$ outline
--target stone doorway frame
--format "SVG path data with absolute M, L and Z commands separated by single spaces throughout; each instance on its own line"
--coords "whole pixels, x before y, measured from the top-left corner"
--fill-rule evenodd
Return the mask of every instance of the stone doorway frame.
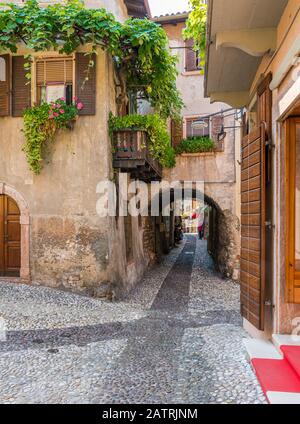
M 22 195 L 16 190 L 11 186 L 4 182 L 0 182 L 0 195 L 6 195 L 10 197 L 15 201 L 19 208 L 20 212 L 21 239 L 21 258 L 20 279 L 30 282 L 30 251 L 29 247 L 30 237 L 30 221 L 29 208 L 27 203 Z M 5 281 L 6 277 L 3 278 Z

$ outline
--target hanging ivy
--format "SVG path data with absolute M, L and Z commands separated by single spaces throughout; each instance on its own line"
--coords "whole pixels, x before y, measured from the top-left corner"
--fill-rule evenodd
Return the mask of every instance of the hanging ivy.
M 176 86 L 177 71 L 176 66 L 177 59 L 170 53 L 167 36 L 162 28 L 156 24 L 146 19 L 129 19 L 123 24 L 118 22 L 112 14 L 103 9 L 88 9 L 78 0 L 70 0 L 65 3 L 52 4 L 46 7 L 40 7 L 37 0 L 29 0 L 22 6 L 9 4 L 0 10 L 0 51 L 16 53 L 20 44 L 25 44 L 28 49 L 35 52 L 50 51 L 57 51 L 62 54 L 70 54 L 74 52 L 81 46 L 86 45 L 90 46 L 89 53 L 97 53 L 97 47 L 101 47 L 113 56 L 121 90 L 118 100 L 119 105 L 127 103 L 127 92 L 131 90 L 138 92 L 143 97 L 148 100 L 158 113 L 163 117 L 178 117 L 182 106 L 182 101 Z
M 78 111 L 83 108 L 83 104 L 75 101 L 70 105 L 65 103 L 65 99 L 58 99 L 56 102 L 46 103 L 26 109 L 24 116 L 24 127 L 25 143 L 23 147 L 30 169 L 37 175 L 41 172 L 45 153 L 49 150 L 57 132 L 60 129 L 71 129 L 75 120 L 78 118 Z

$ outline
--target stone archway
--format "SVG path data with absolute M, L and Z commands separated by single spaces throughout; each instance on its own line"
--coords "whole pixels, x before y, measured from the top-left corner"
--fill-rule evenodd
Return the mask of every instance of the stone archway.
M 21 259 L 20 278 L 29 282 L 30 278 L 30 251 L 29 247 L 30 237 L 30 225 L 29 208 L 23 196 L 16 190 L 11 186 L 3 182 L 0 182 L 0 195 L 6 195 L 12 198 L 17 204 L 19 208 L 20 212 L 21 238 Z
M 209 186 L 205 185 L 205 190 L 201 191 L 192 184 L 192 189 L 188 191 L 188 195 L 192 198 L 202 199 L 204 203 L 210 207 L 215 212 L 210 217 L 214 225 L 210 229 L 212 233 L 210 241 L 209 252 L 213 258 L 217 268 L 224 277 L 232 278 L 237 281 L 239 280 L 240 268 L 240 221 L 233 211 L 233 205 L 231 201 L 230 191 L 224 189 L 224 184 L 216 184 Z M 168 190 L 169 201 L 170 205 L 174 201 L 176 188 L 170 186 L 170 188 L 162 187 L 152 200 L 157 203 L 157 198 L 160 198 L 160 208 L 164 190 Z M 179 196 L 182 196 L 182 187 L 178 187 Z

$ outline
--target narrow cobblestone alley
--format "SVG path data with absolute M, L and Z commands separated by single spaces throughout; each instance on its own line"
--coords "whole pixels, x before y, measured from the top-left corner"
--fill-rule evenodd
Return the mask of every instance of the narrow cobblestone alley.
M 148 272 L 141 283 L 127 298 L 120 302 L 110 303 L 45 288 L 0 283 L 0 315 L 7 324 L 7 339 L 0 342 L 0 403 L 265 403 L 264 397 L 246 358 L 242 340 L 246 335 L 241 326 L 241 318 L 239 312 L 239 286 L 230 280 L 223 280 L 215 272 L 210 258 L 206 252 L 206 243 L 198 240 L 193 236 L 188 236 L 184 243 Z

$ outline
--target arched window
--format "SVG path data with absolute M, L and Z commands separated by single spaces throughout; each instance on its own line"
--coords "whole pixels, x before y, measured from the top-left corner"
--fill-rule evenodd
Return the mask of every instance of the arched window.
M 2 57 L 0 57 L 0 82 L 5 82 L 6 80 L 6 60 Z

